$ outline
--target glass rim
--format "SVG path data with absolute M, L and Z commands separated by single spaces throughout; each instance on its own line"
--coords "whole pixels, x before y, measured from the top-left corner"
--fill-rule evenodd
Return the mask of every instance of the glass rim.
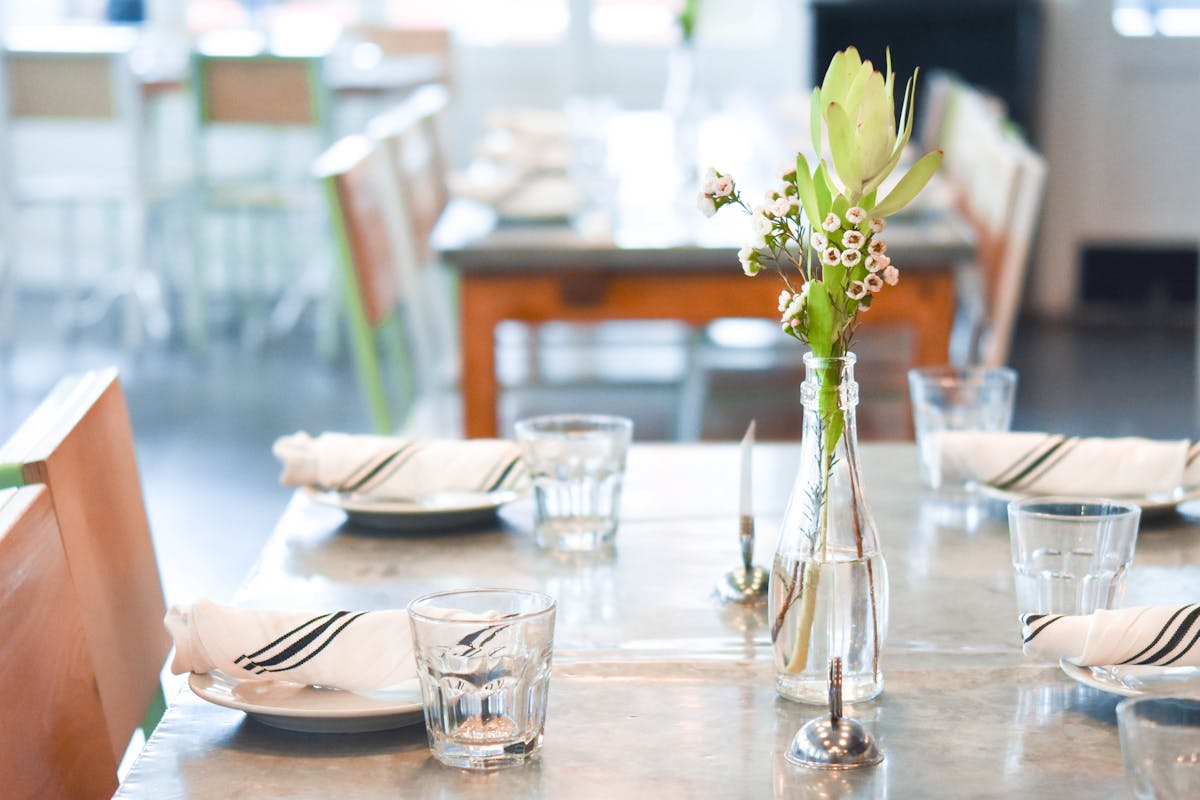
M 534 590 L 520 589 L 508 587 L 467 587 L 469 588 L 441 590 L 424 594 L 413 599 L 405 607 L 411 617 L 425 621 L 446 624 L 466 624 L 470 625 L 503 623 L 508 624 L 538 618 L 556 611 L 557 605 L 555 598 L 548 594 Z M 544 600 L 545 606 L 539 609 L 505 616 L 501 618 L 478 615 L 472 616 L 456 616 L 451 619 L 429 615 L 416 608 L 416 605 L 439 598 L 454 596 L 477 596 L 486 594 L 498 594 L 517 595 Z
M 946 387 L 958 384 L 983 384 L 991 382 L 1016 383 L 1019 374 L 1015 369 L 1004 366 L 974 366 L 962 367 L 949 364 L 912 368 L 908 370 L 909 381 L 919 380 L 927 385 L 941 387 Z
M 1131 501 L 1105 497 L 1090 497 L 1066 495 L 1050 495 L 1019 498 L 1008 503 L 1008 511 L 1010 515 L 1018 515 L 1033 519 L 1061 521 L 1095 521 L 1107 519 L 1122 519 L 1140 515 L 1142 507 Z M 1065 514 L 1032 510 L 1036 505 L 1056 506 L 1097 507 L 1108 507 L 1113 511 L 1079 514 Z
M 803 354 L 803 360 L 806 366 L 823 362 L 830 363 L 840 363 L 852 366 L 856 364 L 857 360 L 857 355 L 852 351 L 848 351 L 840 356 L 817 356 L 810 349 Z
M 1183 706 L 1187 712 L 1197 711 L 1197 721 L 1196 726 L 1200 728 L 1200 697 L 1192 697 L 1164 695 L 1145 694 L 1123 698 L 1116 706 L 1116 713 L 1119 720 L 1123 718 L 1135 721 L 1139 724 L 1147 722 L 1159 725 L 1165 724 L 1160 721 L 1138 715 L 1136 706 L 1150 706 L 1165 703 L 1175 707 Z M 1170 727 L 1193 727 L 1184 723 L 1178 723 Z
M 599 433 L 609 431 L 632 432 L 634 421 L 626 416 L 589 413 L 564 413 L 540 415 L 521 419 L 514 422 L 514 429 L 519 433 L 523 431 L 544 434 L 578 434 Z M 594 426 L 591 430 L 557 430 L 551 426 L 560 426 L 572 423 Z

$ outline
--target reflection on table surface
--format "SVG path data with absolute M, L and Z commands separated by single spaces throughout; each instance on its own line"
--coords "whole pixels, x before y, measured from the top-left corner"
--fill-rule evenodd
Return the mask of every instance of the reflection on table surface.
M 1119 698 L 1075 684 L 1055 665 L 1030 661 L 1020 654 L 1007 531 L 1002 515 L 985 506 L 967 513 L 918 489 L 914 446 L 863 445 L 864 477 L 889 562 L 891 619 L 882 699 L 851 710 L 875 732 L 888 759 L 877 769 L 827 775 L 791 767 L 782 756 L 790 736 L 818 710 L 775 697 L 772 658 L 762 610 L 722 607 L 712 594 L 716 579 L 738 561 L 736 445 L 635 445 L 630 456 L 616 550 L 594 559 L 560 559 L 533 547 L 531 503 L 525 498 L 506 507 L 498 524 L 481 530 L 423 535 L 391 534 L 345 526 L 341 514 L 296 495 L 237 600 L 251 606 L 392 607 L 426 590 L 468 585 L 503 585 L 546 590 L 560 602 L 554 672 L 543 756 L 538 764 L 487 776 L 464 774 L 433 763 L 419 728 L 364 735 L 320 737 L 278 732 L 181 692 L 118 795 L 124 797 L 222 797 L 243 784 L 267 795 L 305 793 L 368 797 L 386 791 L 410 796 L 532 796 L 611 797 L 615 793 L 650 789 L 665 796 L 820 797 L 850 793 L 872 797 L 959 797 L 968 785 L 990 796 L 1110 797 L 1123 778 L 1113 710 Z M 1139 541 L 1126 601 L 1131 604 L 1181 598 L 1200 578 L 1200 527 L 1178 516 L 1147 524 Z M 755 452 L 758 563 L 768 564 L 799 453 L 794 446 L 762 445 Z

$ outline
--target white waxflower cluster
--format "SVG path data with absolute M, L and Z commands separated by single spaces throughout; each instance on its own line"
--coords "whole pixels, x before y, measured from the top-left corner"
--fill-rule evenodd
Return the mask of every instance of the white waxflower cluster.
M 799 328 L 802 324 L 801 320 L 805 309 L 810 283 L 805 282 L 799 292 L 793 293 L 786 289 L 781 292 L 778 305 L 781 316 L 781 324 L 784 330 Z
M 820 256 L 822 264 L 829 266 L 843 266 L 856 276 L 847 281 L 844 292 L 849 299 L 859 301 L 882 290 L 885 285 L 897 285 L 900 273 L 886 254 L 887 244 L 880 235 L 887 225 L 882 218 L 870 218 L 866 210 L 855 205 L 845 211 L 843 217 L 831 211 L 821 223 L 821 230 L 812 233 L 809 243 Z M 860 264 L 865 267 L 866 275 L 854 271 Z M 859 227 L 866 222 L 869 235 Z
M 722 206 L 732 202 L 736 202 L 736 191 L 734 179 L 731 175 L 719 173 L 714 169 L 710 167 L 705 174 L 701 190 L 697 199 L 697 206 L 706 217 L 712 217 Z

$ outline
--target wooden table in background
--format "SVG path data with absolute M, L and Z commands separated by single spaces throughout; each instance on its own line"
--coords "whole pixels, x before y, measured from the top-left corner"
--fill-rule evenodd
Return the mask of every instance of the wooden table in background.
M 689 241 L 687 237 L 625 245 L 609 232 L 592 235 L 564 223 L 504 226 L 492 210 L 460 200 L 449 207 L 434 240 L 444 261 L 458 273 L 461 303 L 462 381 L 464 434 L 469 437 L 495 437 L 498 390 L 495 366 L 494 326 L 506 320 L 536 323 L 551 321 L 591 322 L 607 320 L 678 319 L 698 326 L 726 317 L 771 317 L 782 286 L 770 273 L 751 280 L 740 272 L 734 244 Z M 915 365 L 945 364 L 956 308 L 955 272 L 974 255 L 973 237 L 960 219 L 949 214 L 894 219 L 887 229 L 888 252 L 903 272 L 901 282 L 878 295 L 862 325 L 899 324 L 911 328 L 915 337 Z M 699 225 L 707 222 L 695 211 Z

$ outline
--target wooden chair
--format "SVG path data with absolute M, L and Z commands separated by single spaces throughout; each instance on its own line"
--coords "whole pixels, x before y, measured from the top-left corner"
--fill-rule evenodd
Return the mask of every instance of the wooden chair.
M 402 237 L 388 204 L 387 175 L 376 148 L 366 136 L 356 135 L 340 139 L 314 162 L 313 173 L 323 185 L 328 202 L 352 348 L 361 386 L 374 426 L 379 433 L 394 433 L 408 418 L 417 390 L 413 373 L 411 314 L 414 299 L 408 292 L 403 272 L 412 267 L 400 258 L 396 244 Z
M 117 787 L 118 759 L 111 744 L 87 637 L 85 612 L 70 573 L 49 491 L 42 486 L 0 491 L 0 695 L 3 699 L 3 723 L 0 727 L 0 794 L 14 800 L 109 798 Z
M 446 429 L 450 422 L 432 411 L 450 409 L 444 398 L 457 382 L 459 369 L 458 324 L 455 303 L 456 291 L 452 277 L 438 261 L 432 246 L 432 231 L 450 199 L 442 137 L 439 123 L 450 99 L 446 87 L 434 84 L 419 89 L 394 109 L 369 121 L 366 134 L 373 141 L 385 179 L 381 186 L 390 230 L 394 231 L 394 252 L 405 296 L 414 299 L 408 305 L 411 321 L 419 409 L 413 409 L 424 417 L 423 424 Z
M 137 36 L 132 30 L 103 28 L 87 42 L 56 33 L 70 29 L 14 29 L 6 38 L 0 57 L 0 188 L 5 207 L 0 217 L 8 254 L 0 279 L 4 306 L 9 312 L 13 307 L 24 209 L 47 206 L 58 211 L 62 221 L 60 243 L 64 289 L 63 317 L 72 326 L 101 317 L 116 300 L 124 301 L 125 341 L 131 348 L 140 345 L 145 332 L 160 340 L 169 334 L 170 321 L 165 308 L 160 277 L 148 267 L 147 242 L 151 215 L 165 210 L 172 193 L 152 180 L 144 129 L 147 123 L 142 97 L 131 59 Z M 118 164 L 119 169 L 106 169 L 65 158 L 61 166 L 46 164 L 34 172 L 26 168 L 22 145 L 51 135 L 70 141 L 94 140 L 101 129 L 119 145 L 102 149 L 100 164 Z M 80 213 L 106 214 L 109 259 L 104 276 L 96 280 L 85 280 L 81 273 Z
M 165 606 L 138 475 L 133 440 L 126 405 L 115 370 L 103 370 L 65 377 L 0 450 L 0 478 L 12 485 L 47 485 L 72 578 L 83 605 L 86 634 L 107 722 L 108 740 L 119 762 L 134 731 L 163 707 L 160 674 L 171 642 L 162 624 Z
M 283 329 L 294 323 L 309 302 L 324 294 L 323 287 L 311 287 L 320 260 L 311 257 L 323 242 L 311 232 L 319 229 L 320 200 L 303 170 L 289 169 L 301 144 L 309 155 L 299 161 L 304 163 L 333 139 L 332 101 L 324 76 L 324 59 L 319 56 L 284 56 L 267 53 L 232 55 L 198 49 L 192 57 L 191 79 L 197 104 L 195 253 L 191 292 L 187 308 L 188 335 L 194 346 L 203 347 L 207 339 L 211 257 L 209 220 L 220 224 L 213 239 L 219 242 L 225 271 L 225 283 L 238 289 L 240 310 L 265 325 L 270 313 L 272 326 Z M 212 140 L 226 136 L 226 150 L 249 162 L 234 169 L 219 167 L 210 152 Z M 229 148 L 229 137 L 239 137 L 240 147 Z M 271 311 L 267 312 L 268 298 L 273 297 Z
M 1018 133 L 992 98 L 960 82 L 949 89 L 942 145 L 945 152 L 945 172 L 954 189 L 959 210 L 970 222 L 978 239 L 975 279 L 966 283 L 967 294 L 962 305 L 967 310 L 965 356 L 959 347 L 959 360 L 991 366 L 1003 365 L 1007 360 L 1024 282 L 1026 268 L 1040 210 L 1046 175 L 1046 162 Z

